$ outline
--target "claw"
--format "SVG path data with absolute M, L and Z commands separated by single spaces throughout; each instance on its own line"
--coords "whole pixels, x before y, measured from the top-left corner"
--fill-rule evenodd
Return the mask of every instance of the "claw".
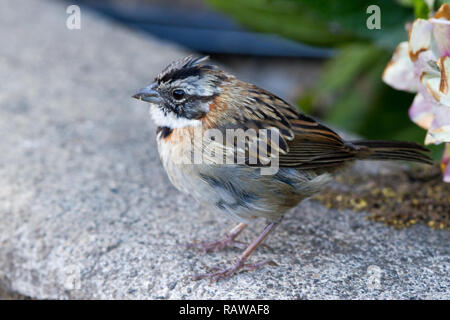
M 214 268 L 210 270 L 220 270 L 218 271 L 202 274 L 196 274 L 191 277 L 195 281 L 208 278 L 213 282 L 217 282 L 229 278 L 239 271 L 255 271 L 267 265 L 274 266 L 278 266 L 278 264 L 271 260 L 266 260 L 251 264 L 246 264 L 241 261 L 236 262 L 232 267 L 226 268 L 224 269 Z
M 241 269 L 249 271 L 254 271 L 259 269 L 266 265 L 278 266 L 275 262 L 268 260 L 263 261 L 253 264 L 246 264 L 245 261 L 251 254 L 278 225 L 281 222 L 272 222 L 268 223 L 259 236 L 253 240 L 253 242 L 249 244 L 239 257 L 234 265 L 228 268 L 203 274 L 196 274 L 192 276 L 192 280 L 198 280 L 208 278 L 212 281 L 216 282 L 230 277 Z M 213 250 L 222 249 L 228 245 L 233 245 L 240 242 L 235 241 L 234 238 L 245 228 L 245 224 L 241 223 L 231 231 L 232 232 L 221 241 L 213 243 L 201 243 L 196 246 L 204 249 L 202 250 Z M 218 269 L 209 269 L 213 271 Z

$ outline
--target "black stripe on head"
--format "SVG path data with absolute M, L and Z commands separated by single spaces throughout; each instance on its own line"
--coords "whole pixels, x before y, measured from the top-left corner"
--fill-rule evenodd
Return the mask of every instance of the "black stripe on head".
M 202 72 L 201 68 L 199 67 L 192 67 L 190 68 L 186 68 L 173 70 L 170 72 L 165 74 L 160 80 L 160 82 L 172 82 L 178 80 L 187 78 L 193 76 L 200 76 Z
M 191 76 L 198 76 L 202 73 L 213 69 L 214 67 L 210 65 L 201 65 L 200 63 L 208 59 L 208 57 L 195 58 L 191 56 L 189 56 L 182 59 L 173 62 L 169 65 L 157 76 L 155 80 L 159 83 L 164 82 L 169 82 L 181 79 L 184 79 Z

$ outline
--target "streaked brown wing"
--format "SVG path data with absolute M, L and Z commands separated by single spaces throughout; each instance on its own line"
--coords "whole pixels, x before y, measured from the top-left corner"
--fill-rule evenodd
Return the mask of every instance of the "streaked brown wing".
M 268 158 L 263 156 L 268 153 L 279 156 L 279 166 L 306 169 L 337 165 L 347 160 L 354 158 L 357 150 L 350 144 L 346 144 L 335 132 L 308 116 L 301 114 L 298 109 L 271 93 L 252 85 L 247 85 L 241 96 L 245 97 L 239 105 L 228 106 L 226 116 L 216 123 L 214 128 L 220 130 L 225 140 L 213 142 L 224 150 L 226 154 L 231 154 L 235 157 L 245 158 L 248 165 L 253 165 L 247 161 L 250 158 L 257 159 L 257 166 L 267 164 Z M 226 133 L 227 129 L 241 129 L 245 131 L 253 129 L 260 133 L 262 129 L 274 129 L 278 130 L 280 138 L 272 140 L 259 137 L 251 140 L 264 141 L 261 145 L 267 150 L 261 150 L 259 142 L 257 150 L 249 148 L 242 149 L 238 147 L 234 139 L 231 141 Z
M 247 108 L 249 110 L 255 110 L 253 114 L 257 113 L 259 118 L 264 119 L 264 123 L 280 129 L 280 144 L 287 143 L 286 153 L 280 153 L 280 167 L 294 167 L 307 169 L 328 166 L 335 166 L 347 160 L 353 159 L 358 151 L 353 146 L 345 143 L 339 135 L 332 130 L 316 121 L 316 120 L 299 112 L 297 108 L 267 91 L 257 88 L 249 89 L 250 95 L 256 102 Z
M 344 161 L 354 159 L 358 150 L 353 146 L 345 143 L 339 135 L 332 130 L 309 117 L 299 114 L 298 119 L 291 120 L 291 127 L 294 132 L 295 136 L 294 140 L 288 143 L 289 151 L 286 155 L 280 155 L 280 167 L 295 167 L 307 169 L 339 165 Z

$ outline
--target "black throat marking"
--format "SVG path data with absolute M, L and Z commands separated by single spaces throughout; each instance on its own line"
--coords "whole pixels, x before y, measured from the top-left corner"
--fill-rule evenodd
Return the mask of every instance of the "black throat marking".
M 173 129 L 168 127 L 164 126 L 163 127 L 159 126 L 156 131 L 157 137 L 159 133 L 161 133 L 159 137 L 164 139 L 171 135 L 171 134 L 173 131 Z

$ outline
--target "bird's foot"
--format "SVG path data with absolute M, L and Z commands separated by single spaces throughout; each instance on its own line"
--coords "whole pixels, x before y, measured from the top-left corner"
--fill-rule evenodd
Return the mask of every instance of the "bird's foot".
M 218 241 L 206 241 L 198 242 L 196 241 L 192 243 L 186 245 L 187 250 L 188 249 L 196 249 L 205 252 L 211 252 L 220 251 L 227 247 L 233 247 L 241 249 L 245 249 L 248 245 L 244 243 L 236 240 L 234 240 L 234 238 L 230 236 L 225 236 L 224 238 Z
M 217 282 L 229 278 L 239 271 L 243 270 L 248 271 L 255 271 L 267 265 L 274 266 L 278 266 L 278 264 L 271 260 L 266 260 L 262 261 L 252 264 L 248 263 L 244 263 L 244 260 L 239 260 L 231 267 L 223 269 L 215 268 L 211 272 L 203 274 L 196 274 L 192 276 L 192 280 L 199 280 L 209 278 L 213 282 Z

